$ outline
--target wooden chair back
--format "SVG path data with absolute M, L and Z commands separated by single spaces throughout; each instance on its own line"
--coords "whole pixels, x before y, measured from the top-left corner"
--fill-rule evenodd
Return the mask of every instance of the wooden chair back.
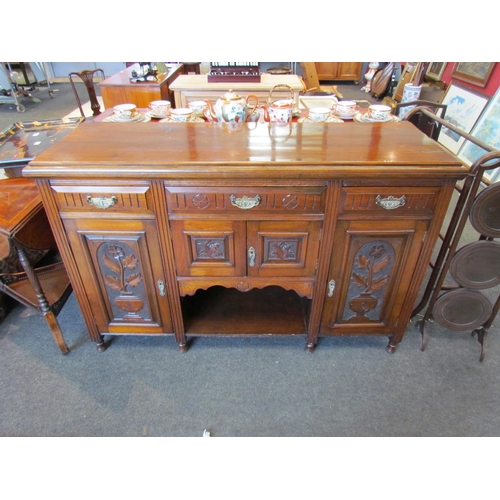
M 95 85 L 94 82 L 94 76 L 100 76 L 104 81 L 105 77 L 104 71 L 101 69 L 95 69 L 93 70 L 83 70 L 79 72 L 72 72 L 68 74 L 72 88 L 76 98 L 81 115 L 85 118 L 85 116 L 80 98 L 74 82 L 74 77 L 78 77 L 85 85 L 88 94 L 92 112 L 94 117 L 101 113 L 100 104 L 97 98 Z
M 415 114 L 411 116 L 408 120 L 429 137 L 435 140 L 438 139 L 442 126 L 442 124 L 425 115 L 425 114 L 416 112 Z M 437 116 L 444 119 L 447 111 L 447 105 L 425 100 L 417 100 L 397 104 L 395 108 L 394 114 L 398 116 L 400 109 L 406 107 L 424 106 Z

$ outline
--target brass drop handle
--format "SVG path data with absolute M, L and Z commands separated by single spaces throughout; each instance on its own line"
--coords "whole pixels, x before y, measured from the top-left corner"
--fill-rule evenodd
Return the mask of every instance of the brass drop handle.
M 261 196 L 257 195 L 252 198 L 245 196 L 238 198 L 234 195 L 230 195 L 230 201 L 232 205 L 244 210 L 252 208 L 259 205 L 261 201 Z
M 90 205 L 91 204 L 97 208 L 104 209 L 105 209 L 109 208 L 117 203 L 117 198 L 116 196 L 106 197 L 102 195 L 101 195 L 97 197 L 93 197 L 89 194 L 87 197 L 87 201 Z
M 328 284 L 328 297 L 332 297 L 333 296 L 336 284 L 335 280 L 331 279 Z
M 249 264 L 250 267 L 254 267 L 255 265 L 256 252 L 254 247 L 250 247 L 248 250 L 248 254 Z
M 391 210 L 396 209 L 405 205 L 406 201 L 406 197 L 407 196 L 403 195 L 399 198 L 395 198 L 394 196 L 390 196 L 386 198 L 382 198 L 379 194 L 375 200 L 376 204 L 387 210 Z

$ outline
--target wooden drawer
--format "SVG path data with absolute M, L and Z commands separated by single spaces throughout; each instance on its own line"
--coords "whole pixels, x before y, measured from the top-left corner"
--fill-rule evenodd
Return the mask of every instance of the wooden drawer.
M 322 215 L 324 211 L 326 190 L 326 186 L 294 186 L 288 187 L 230 186 L 218 187 L 210 186 L 204 187 L 166 186 L 168 211 L 170 215 L 178 215 L 195 214 L 199 216 L 204 213 L 223 213 L 244 213 L 248 216 L 252 213 L 276 212 L 280 213 Z
M 410 212 L 414 212 L 420 215 L 431 215 L 434 211 L 440 189 L 439 187 L 431 187 L 427 186 L 417 187 L 391 186 L 367 187 L 358 187 L 351 186 L 342 188 L 342 196 L 340 213 L 348 214 L 350 212 L 357 212 L 361 211 L 378 213 L 389 212 L 394 216 L 398 216 Z
M 99 214 L 126 213 L 153 213 L 152 206 L 151 188 L 150 183 L 137 181 L 132 185 L 128 182 L 117 181 L 110 185 L 96 185 L 95 180 L 92 184 L 81 180 L 78 184 L 73 182 L 51 181 L 51 187 L 55 193 L 55 197 L 60 212 L 94 212 Z

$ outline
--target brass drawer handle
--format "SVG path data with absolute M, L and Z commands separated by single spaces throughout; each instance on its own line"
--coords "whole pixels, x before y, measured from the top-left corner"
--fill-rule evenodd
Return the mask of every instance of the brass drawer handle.
M 390 196 L 386 198 L 382 198 L 379 194 L 375 200 L 376 204 L 387 210 L 391 210 L 396 209 L 405 205 L 406 201 L 406 197 L 407 196 L 403 195 L 399 198 L 395 198 L 394 196 Z
M 257 194 L 255 197 L 251 198 L 246 195 L 238 199 L 235 195 L 230 195 L 230 201 L 232 205 L 244 210 L 252 208 L 259 205 L 261 201 L 261 197 Z
M 87 197 L 87 201 L 90 205 L 91 204 L 97 208 L 104 209 L 110 208 L 111 207 L 117 203 L 117 198 L 116 196 L 106 197 L 102 195 L 101 195 L 97 197 L 93 197 L 89 194 Z

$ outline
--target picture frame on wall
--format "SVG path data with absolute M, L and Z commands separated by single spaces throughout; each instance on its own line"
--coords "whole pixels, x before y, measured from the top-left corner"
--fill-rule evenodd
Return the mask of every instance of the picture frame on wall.
M 446 113 L 443 118 L 453 125 L 467 133 L 470 133 L 489 101 L 489 97 L 456 84 L 452 82 L 449 86 L 442 100 L 441 104 L 447 105 Z M 443 125 L 437 141 L 450 150 L 453 154 L 457 154 L 466 139 Z
M 485 87 L 487 83 L 495 65 L 495 62 L 459 62 L 454 65 L 451 75 L 452 79 L 456 79 L 481 87 Z
M 429 79 L 431 80 L 438 81 L 441 79 L 442 74 L 443 74 L 447 64 L 447 62 L 430 62 L 425 76 Z
M 500 149 L 500 87 L 491 99 L 470 133 L 474 137 L 482 141 L 495 149 Z M 457 156 L 463 162 L 469 166 L 486 153 L 484 149 L 466 140 L 462 146 Z M 498 177 L 497 173 L 493 171 L 486 171 L 485 176 L 490 179 Z

